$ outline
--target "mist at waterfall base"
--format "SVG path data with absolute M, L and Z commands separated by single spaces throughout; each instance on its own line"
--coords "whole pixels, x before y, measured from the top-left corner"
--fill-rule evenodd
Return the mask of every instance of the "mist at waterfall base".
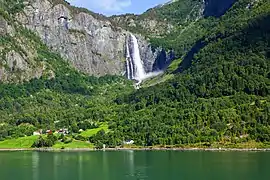
M 126 47 L 126 70 L 127 78 L 130 79 L 136 80 L 137 82 L 136 84 L 138 85 L 144 80 L 158 75 L 163 73 L 163 71 L 158 71 L 146 73 L 144 69 L 143 61 L 141 59 L 140 55 L 140 51 L 137 39 L 133 34 L 130 34 L 131 42 L 130 44 L 127 40 Z

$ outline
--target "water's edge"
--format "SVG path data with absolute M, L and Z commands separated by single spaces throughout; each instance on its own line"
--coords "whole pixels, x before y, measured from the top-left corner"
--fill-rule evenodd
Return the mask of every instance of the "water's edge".
M 260 152 L 270 151 L 270 148 L 242 148 L 244 149 L 236 148 L 112 148 L 100 149 L 80 148 L 67 148 L 63 149 L 47 148 L 26 148 L 10 149 L 6 148 L 8 149 L 0 149 L 0 152 L 7 151 L 11 151 L 9 152 L 16 151 L 31 151 L 50 152 L 74 152 L 93 151 L 132 151 L 130 150 L 138 151 L 203 151 L 222 152 L 226 151 L 235 152 L 245 152 L 249 151 Z

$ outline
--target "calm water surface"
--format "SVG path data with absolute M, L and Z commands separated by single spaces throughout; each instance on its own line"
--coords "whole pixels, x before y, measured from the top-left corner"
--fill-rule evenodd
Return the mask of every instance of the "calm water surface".
M 266 152 L 187 152 L 165 151 L 123 151 L 119 152 L 76 152 L 72 153 L 34 152 L 0 152 L 0 180 L 265 180 L 270 180 L 270 153 Z

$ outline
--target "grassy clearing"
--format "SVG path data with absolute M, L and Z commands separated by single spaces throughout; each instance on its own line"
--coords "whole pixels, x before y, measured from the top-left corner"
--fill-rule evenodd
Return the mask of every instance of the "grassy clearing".
M 160 83 L 170 80 L 174 78 L 174 76 L 173 72 L 177 70 L 182 61 L 182 59 L 177 59 L 173 61 L 169 66 L 164 74 L 159 75 L 152 78 L 148 79 L 142 83 L 142 86 L 143 88 L 153 86 Z
M 143 83 L 141 87 L 145 88 L 148 87 L 153 86 L 160 83 L 167 81 L 174 78 L 174 75 L 172 74 L 164 74 L 157 76 L 147 80 L 144 82 Z
M 107 124 L 102 124 L 99 128 L 91 129 L 85 131 L 80 134 L 84 137 L 90 137 L 94 135 L 99 131 L 103 129 L 106 133 L 107 132 L 109 131 L 108 126 Z
M 173 63 L 171 63 L 166 71 L 168 73 L 172 73 L 178 69 L 180 64 L 181 64 L 182 60 L 183 59 L 177 59 L 173 61 L 171 62 Z
M 52 147 L 57 149 L 64 148 L 69 148 L 73 149 L 78 148 L 94 148 L 94 145 L 88 142 L 80 141 L 73 140 L 71 143 L 66 144 L 62 142 L 58 142 Z
M 30 136 L 26 137 L 23 137 L 15 139 L 11 139 L 3 141 L 0 141 L 0 149 L 12 149 L 31 148 L 32 144 L 40 137 L 38 136 Z M 64 148 L 94 148 L 94 145 L 88 142 L 74 140 L 70 143 L 66 144 L 62 142 L 58 142 L 52 147 L 57 149 Z M 109 131 L 108 126 L 107 124 L 102 124 L 99 128 L 91 129 L 85 131 L 80 134 L 84 137 L 90 137 L 94 135 L 99 131 L 103 129 L 106 133 L 107 132 Z
M 39 136 L 30 136 L 26 137 L 22 137 L 17 139 L 13 139 L 2 141 L 0 141 L 0 148 L 4 149 L 5 148 L 11 149 L 22 148 L 31 148 L 31 147 L 36 140 L 37 140 Z

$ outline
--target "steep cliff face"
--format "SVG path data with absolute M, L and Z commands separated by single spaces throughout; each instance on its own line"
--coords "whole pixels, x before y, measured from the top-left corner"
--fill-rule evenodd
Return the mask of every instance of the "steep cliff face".
M 218 16 L 228 9 L 236 0 L 222 1 L 222 3 L 217 3 L 211 0 L 201 1 L 194 1 L 188 0 L 178 1 L 174 1 L 155 7 L 140 15 L 134 15 L 130 14 L 121 16 L 114 16 L 110 18 L 96 14 L 85 9 L 73 7 L 63 0 L 26 0 L 12 1 L 3 0 L 16 15 L 16 20 L 25 27 L 36 33 L 51 50 L 57 52 L 79 70 L 91 75 L 100 76 L 110 74 L 124 75 L 126 70 L 125 61 L 125 55 L 126 39 L 130 36 L 130 31 L 136 34 L 139 43 L 141 59 L 144 61 L 144 68 L 146 72 L 150 72 L 154 70 L 164 69 L 174 58 L 173 52 L 169 53 L 160 48 L 153 49 L 145 37 L 156 38 L 167 36 L 187 27 L 204 16 Z M 7 79 L 7 68 L 11 72 L 15 70 L 18 72 L 28 72 L 26 77 L 21 79 L 31 79 L 31 77 L 40 77 L 42 73 L 38 73 L 38 76 L 31 73 L 34 63 L 30 66 L 27 62 L 31 54 L 25 56 L 30 50 L 25 50 L 26 53 L 18 53 L 12 49 L 6 52 L 6 47 L 4 52 L 2 49 L 2 55 L 6 59 L 1 63 L 0 72 L 0 77 Z M 13 30 L 5 20 L 0 20 L 1 27 L 0 31 L 1 35 L 9 35 L 16 34 L 17 30 Z M 14 76 L 12 72 L 8 77 Z M 16 42 L 19 38 L 14 38 Z M 19 44 L 23 41 L 18 41 Z
M 26 36 L 28 32 L 4 18 L 8 18 L 8 14 L 5 14 L 4 11 L 1 11 L 0 16 L 0 37 L 1 35 L 0 42 L 0 82 L 8 82 L 17 83 L 29 80 L 35 78 L 39 78 L 43 75 L 53 76 L 54 72 L 51 70 L 49 65 L 44 61 L 38 61 L 37 49 L 37 45 L 33 41 Z
M 93 14 L 81 9 L 73 7 L 63 1 L 35 0 L 29 0 L 22 12 L 18 14 L 17 19 L 20 22 L 27 28 L 36 32 L 41 37 L 45 44 L 62 55 L 65 59 L 70 60 L 71 64 L 81 71 L 93 75 L 101 76 L 107 74 L 115 74 L 119 75 L 124 73 L 125 69 L 125 47 L 126 37 L 130 33 L 118 27 L 117 27 L 105 17 Z M 140 39 L 140 45 L 142 48 L 142 58 L 148 62 L 154 61 L 155 59 L 148 42 L 142 37 L 138 36 Z M 145 63 L 150 65 L 154 63 Z M 151 67 L 146 67 L 147 69 L 151 69 Z

